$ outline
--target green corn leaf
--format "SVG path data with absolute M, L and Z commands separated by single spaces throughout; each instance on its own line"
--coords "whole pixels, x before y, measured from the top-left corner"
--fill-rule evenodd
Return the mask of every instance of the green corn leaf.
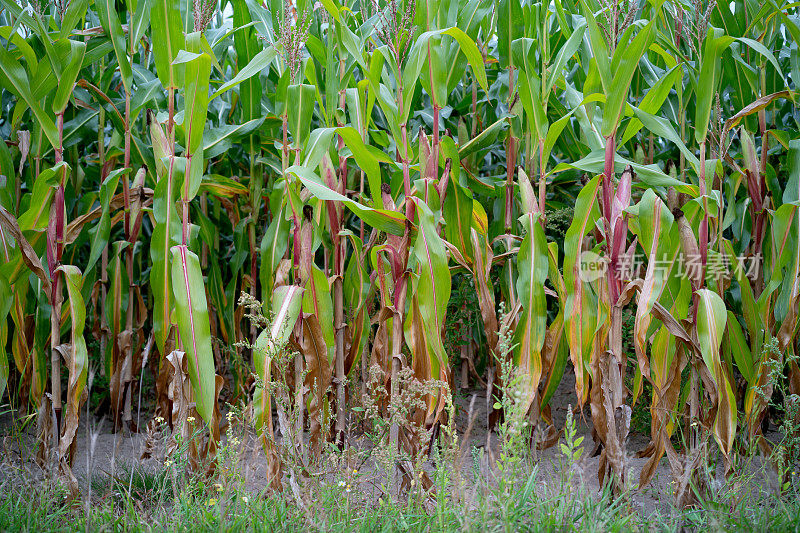
M 102 27 L 104 31 L 111 41 L 120 70 L 121 77 L 127 93 L 130 93 L 133 75 L 130 61 L 127 52 L 128 47 L 126 45 L 124 32 L 118 16 L 114 0 L 96 0 L 94 4 Z
M 655 114 L 659 111 L 666 100 L 670 92 L 683 75 L 682 64 L 671 69 L 652 86 L 645 95 L 641 103 L 638 107 L 639 111 L 651 114 Z M 639 118 L 635 118 L 629 121 L 622 136 L 619 141 L 620 144 L 624 144 L 636 135 L 643 125 Z M 635 112 L 638 109 L 632 106 Z
M 488 91 L 487 79 L 483 62 L 483 58 L 473 40 L 457 27 L 447 28 L 448 29 L 429 31 L 421 34 L 414 43 L 408 53 L 408 58 L 402 74 L 402 78 L 404 90 L 411 91 L 416 84 L 427 59 L 427 45 L 430 40 L 443 35 L 449 35 L 456 40 L 472 68 L 478 82 L 484 91 Z M 439 99 L 444 100 L 442 92 L 446 87 L 446 79 L 443 71 L 440 76 L 434 76 L 435 87 L 434 92 L 439 94 Z M 405 98 L 402 117 L 404 121 L 409 115 L 413 98 Z M 439 103 L 443 105 L 444 101 Z
M 218 127 L 207 129 L 203 132 L 202 146 L 202 150 L 204 158 L 209 159 L 216 157 L 230 149 L 234 144 L 234 142 L 245 137 L 258 129 L 264 123 L 264 117 L 259 117 L 241 124 L 225 124 Z
M 734 38 L 729 36 L 720 35 L 720 31 L 714 28 L 710 28 L 703 47 L 697 81 L 696 92 L 697 96 L 694 125 L 695 129 L 695 140 L 699 143 L 705 142 L 707 136 L 714 96 L 717 92 L 717 86 L 721 67 L 720 63 L 722 52 L 733 42 Z
M 443 241 L 437 232 L 433 214 L 423 201 L 417 201 L 420 217 L 420 229 L 414 244 L 413 253 L 418 265 L 418 269 L 413 281 L 414 298 L 418 305 L 419 316 L 413 321 L 417 323 L 411 326 L 415 328 L 412 350 L 415 356 L 423 356 L 427 359 L 423 364 L 430 365 L 430 376 L 438 378 L 442 367 L 447 364 L 447 356 L 442 343 L 442 336 L 451 289 L 451 278 L 446 250 Z M 424 353 L 420 353 L 420 348 L 425 345 Z M 423 339 L 417 338 L 423 335 Z
M 321 200 L 341 202 L 357 216 L 365 222 L 376 229 L 401 236 L 405 228 L 406 219 L 402 214 L 392 211 L 367 207 L 336 192 L 324 185 L 318 176 L 304 167 L 300 166 L 292 166 L 287 169 L 287 174 L 294 174 L 311 193 L 315 197 Z
M 540 78 L 534 71 L 533 65 L 527 65 L 527 58 L 528 54 L 521 51 L 520 55 L 524 56 L 523 65 L 527 70 L 519 77 L 518 92 L 529 122 L 533 124 L 532 132 L 536 135 L 536 139 L 544 139 L 547 134 L 549 123 L 547 117 L 547 99 L 542 97 L 541 82 Z M 523 41 L 527 41 L 528 47 L 532 43 L 532 39 L 516 40 L 513 45 L 523 45 Z M 522 48 L 522 46 L 515 46 L 515 48 Z
M 35 116 L 39 126 L 53 147 L 58 146 L 58 132 L 52 119 L 46 114 L 33 94 L 32 86 L 24 69 L 16 59 L 4 47 L 0 46 L 0 82 L 25 102 Z
M 209 101 L 209 86 L 211 70 L 211 59 L 206 53 L 201 51 L 200 44 L 201 35 L 198 31 L 186 36 L 186 42 L 189 53 L 194 54 L 192 58 L 186 61 L 185 82 L 184 86 L 186 107 L 184 115 L 184 127 L 188 154 L 193 154 L 202 147 L 203 134 L 207 118 L 207 113 Z M 181 60 L 177 57 L 176 62 Z M 201 162 L 197 166 L 202 166 Z
M 473 154 L 486 149 L 493 145 L 500 134 L 507 126 L 508 122 L 504 117 L 494 122 L 475 137 L 471 139 L 467 142 L 459 146 L 459 158 L 464 159 Z
M 600 179 L 598 175 L 584 186 L 576 199 L 573 221 L 566 233 L 564 243 L 564 284 L 569 289 L 565 307 L 565 316 L 570 318 L 566 323 L 566 335 L 573 364 L 576 370 L 576 390 L 580 404 L 584 401 L 586 392 L 584 362 L 587 340 L 585 336 L 585 325 L 593 323 L 596 319 L 593 307 L 587 304 L 587 297 L 581 275 L 582 261 L 581 254 L 583 237 L 594 227 L 594 221 L 601 219 L 597 204 L 597 195 L 599 188 Z
M 136 52 L 140 41 L 149 27 L 151 19 L 151 13 L 153 6 L 158 0 L 138 0 L 136 6 L 129 29 L 128 41 L 131 47 L 129 53 L 132 57 Z
M 176 185 L 182 176 L 174 166 L 169 170 L 169 161 L 167 161 L 167 172 L 165 177 L 159 180 L 154 191 L 153 214 L 156 222 L 151 239 L 150 250 L 150 259 L 152 266 L 150 273 L 150 286 L 153 296 L 153 327 L 156 345 L 160 353 L 165 357 L 167 341 L 172 329 L 171 313 L 174 305 L 171 281 L 172 266 L 170 250 L 180 242 L 181 227 L 176 205 Z
M 110 235 L 111 222 L 110 219 L 110 208 L 111 201 L 116 192 L 120 178 L 131 169 L 117 169 L 111 172 L 101 186 L 100 195 L 101 214 L 98 223 L 94 227 L 89 230 L 91 237 L 91 244 L 89 258 L 85 270 L 87 277 L 102 254 L 102 250 L 107 246 Z
M 86 15 L 89 2 L 89 0 L 74 0 L 69 3 L 61 23 L 61 27 L 60 38 L 67 38 L 78 23 L 82 21 Z
M 445 65 L 445 59 L 443 56 L 443 44 L 440 36 L 435 36 L 428 40 L 427 46 L 427 50 L 421 50 L 424 62 L 419 74 L 420 81 L 422 86 L 431 97 L 432 103 L 441 107 L 447 104 L 448 86 L 448 69 Z M 453 58 L 452 64 L 457 63 L 457 58 Z
M 550 94 L 556 82 L 561 77 L 562 73 L 568 62 L 578 50 L 582 42 L 586 29 L 586 24 L 581 24 L 574 29 L 564 45 L 560 48 L 552 65 L 549 71 L 549 75 L 545 84 L 543 94 Z
M 287 111 L 289 132 L 292 136 L 295 147 L 302 147 L 309 135 L 311 119 L 314 110 L 314 106 L 316 99 L 316 90 L 313 85 L 301 84 L 294 84 L 287 87 L 287 102 L 288 106 Z
M 752 385 L 755 376 L 754 371 L 754 363 L 750 347 L 747 343 L 740 325 L 732 311 L 728 311 L 727 314 L 726 340 L 737 367 L 747 382 Z
M 245 81 L 258 76 L 264 69 L 268 68 L 270 64 L 277 56 L 277 52 L 272 45 L 256 54 L 233 78 L 225 83 L 211 95 L 212 100 L 223 93 Z M 254 108 L 253 113 L 259 110 Z
M 172 265 L 171 280 L 175 302 L 176 317 L 181 341 L 189 360 L 189 376 L 194 393 L 198 413 L 209 425 L 212 421 L 215 399 L 215 369 L 212 351 L 208 309 L 206 299 L 205 287 L 198 257 L 185 246 L 179 245 L 171 248 L 171 257 Z
M 69 46 L 69 52 L 66 54 L 67 60 L 63 67 L 59 80 L 58 86 L 53 100 L 52 109 L 55 114 L 63 113 L 67 106 L 82 65 L 86 49 L 86 45 L 84 42 L 69 40 L 61 43 Z
M 641 165 L 628 160 L 616 153 L 615 162 L 615 167 L 618 173 L 630 164 L 636 173 L 638 183 L 634 183 L 634 186 L 663 187 L 675 187 L 677 191 L 685 193 L 695 197 L 699 194 L 697 186 L 688 184 L 664 174 L 657 165 Z M 570 163 L 560 163 L 547 174 L 555 174 L 570 168 L 576 168 L 594 174 L 599 174 L 603 172 L 605 157 L 604 149 L 592 152 L 581 160 Z
M 640 60 L 653 40 L 653 30 L 655 23 L 655 18 L 638 32 L 628 44 L 625 40 L 629 31 L 624 32 L 620 43 L 615 51 L 612 61 L 613 73 L 613 81 L 610 87 L 605 88 L 607 99 L 603 114 L 603 123 L 601 133 L 605 138 L 615 133 L 621 120 L 632 80 Z
M 667 119 L 653 115 L 633 106 L 634 112 L 639 121 L 646 129 L 664 139 L 672 142 L 680 151 L 695 170 L 699 172 L 699 160 L 695 155 L 683 142 L 671 123 Z
M 731 452 L 736 431 L 737 417 L 736 398 L 720 357 L 720 348 L 727 321 L 727 313 L 724 301 L 715 293 L 707 289 L 703 289 L 696 291 L 699 299 L 697 322 L 697 333 L 703 361 L 710 372 L 716 386 L 718 399 L 717 412 L 713 427 L 714 436 L 723 452 L 726 456 Z
M 290 231 L 290 221 L 285 219 L 284 208 L 281 208 L 274 216 L 263 237 L 260 248 L 261 260 L 259 275 L 262 288 L 263 300 L 266 302 L 272 291 L 274 280 L 274 276 L 280 262 L 286 253 Z
M 360 169 L 364 170 L 368 180 L 368 184 L 373 202 L 373 205 L 382 206 L 381 193 L 381 178 L 380 163 L 395 164 L 385 152 L 364 143 L 358 131 L 351 127 L 342 127 L 336 129 L 336 133 L 343 139 L 346 145 L 350 150 L 356 163 Z
M 518 276 L 516 282 L 517 296 L 522 305 L 522 313 L 514 331 L 514 360 L 526 377 L 525 381 L 526 405 L 529 406 L 535 399 L 542 373 L 542 350 L 545 338 L 547 314 L 547 305 L 544 288 L 549 268 L 547 242 L 538 215 L 527 213 L 520 218 L 526 233 L 522 241 L 517 257 Z
M 524 36 L 525 31 L 524 20 L 520 3 L 514 0 L 499 0 L 496 5 L 497 13 L 497 35 L 499 63 L 501 68 L 506 69 L 513 65 L 512 48 L 512 43 L 516 38 Z
M 604 34 L 600 28 L 594 15 L 588 7 L 584 0 L 581 0 L 581 5 L 587 25 L 587 29 L 589 34 L 589 40 L 593 57 L 596 62 L 597 71 L 602 85 L 603 91 L 607 96 L 611 94 L 613 82 L 613 72 L 611 66 L 610 55 Z M 627 93 L 627 86 L 625 90 Z
M 176 65 L 172 62 L 177 58 L 179 51 L 185 47 L 184 30 L 180 7 L 180 0 L 154 0 L 151 12 L 151 37 L 153 42 L 159 44 L 153 47 L 153 54 L 156 70 L 162 85 L 165 89 L 178 89 L 183 83 L 184 65 Z
M 270 328 L 261 332 L 257 338 L 253 352 L 253 366 L 262 383 L 256 386 L 253 401 L 256 431 L 261 434 L 266 431 L 271 421 L 271 400 L 269 392 L 262 384 L 268 384 L 271 380 L 271 371 L 272 359 L 286 344 L 298 318 L 301 308 L 303 289 L 297 286 L 281 286 L 274 290 L 271 300 L 271 307 L 274 312 L 274 318 Z
M 304 158 L 301 164 L 308 168 L 317 168 L 321 162 L 324 156 L 330 148 L 331 141 L 335 132 L 335 128 L 328 127 L 324 128 L 318 128 L 311 132 L 308 138 L 303 154 Z
M 443 207 L 443 217 L 446 222 L 445 227 L 445 234 L 447 241 L 455 245 L 465 259 L 473 256 L 473 250 L 471 236 L 471 229 L 473 214 L 473 195 L 469 189 L 461 186 L 456 179 L 450 179 L 448 183 L 447 193 Z
M 40 230 L 46 228 L 49 218 L 50 207 L 54 192 L 54 187 L 58 184 L 64 168 L 70 168 L 63 163 L 50 168 L 43 170 L 35 179 L 31 196 L 28 208 L 19 217 L 19 224 L 22 231 L 31 230 Z

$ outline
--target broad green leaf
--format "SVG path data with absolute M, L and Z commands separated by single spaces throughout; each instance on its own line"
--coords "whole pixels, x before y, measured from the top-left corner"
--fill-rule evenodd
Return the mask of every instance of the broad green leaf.
M 729 36 L 720 35 L 721 31 L 711 27 L 704 42 L 697 79 L 698 84 L 695 90 L 697 97 L 694 122 L 696 142 L 701 143 L 706 140 L 714 96 L 717 92 L 717 86 L 719 78 L 721 56 L 723 51 L 733 42 L 734 38 Z
M 331 141 L 335 132 L 335 128 L 326 127 L 313 130 L 310 134 L 303 153 L 303 158 L 302 165 L 308 168 L 317 168 L 325 155 L 331 147 Z
M 445 221 L 445 235 L 447 240 L 459 249 L 463 257 L 468 258 L 473 256 L 473 250 L 471 236 L 471 229 L 473 213 L 473 196 L 470 190 L 461 186 L 456 179 L 449 179 L 447 187 L 447 193 L 443 207 L 442 215 Z
M 652 86 L 645 95 L 641 103 L 638 107 L 640 111 L 653 114 L 659 111 L 672 90 L 683 75 L 682 64 L 671 69 Z M 634 136 L 641 128 L 643 124 L 637 117 L 629 121 L 622 136 L 619 141 L 619 144 L 624 144 Z M 635 113 L 637 108 L 633 107 Z
M 230 149 L 233 145 L 235 141 L 241 139 L 259 128 L 264 121 L 264 117 L 260 117 L 241 124 L 225 124 L 215 128 L 206 129 L 203 133 L 202 146 L 202 150 L 204 158 L 209 159 L 216 157 Z
M 77 24 L 83 20 L 86 15 L 89 2 L 89 0 L 72 0 L 69 3 L 61 23 L 61 27 L 60 38 L 65 38 L 69 36 L 75 28 Z
M 525 377 L 526 406 L 530 406 L 536 397 L 542 373 L 542 350 L 545 338 L 547 315 L 547 304 L 544 290 L 549 268 L 547 242 L 538 215 L 528 213 L 520 217 L 526 232 L 521 244 L 517 257 L 518 276 L 516 282 L 517 296 L 522 306 L 522 313 L 514 331 L 514 360 Z
M 581 24 L 575 28 L 565 43 L 559 50 L 553 63 L 549 70 L 549 75 L 545 84 L 543 94 L 550 94 L 556 82 L 561 76 L 564 69 L 567 63 L 574 55 L 578 50 L 582 43 L 586 28 L 586 24 Z
M 487 127 L 475 137 L 459 147 L 459 154 L 460 158 L 464 159 L 470 155 L 485 149 L 494 144 L 499 134 L 504 131 L 509 122 L 502 117 Z
M 185 67 L 181 65 L 173 65 L 173 61 L 177 58 L 178 52 L 185 47 L 184 30 L 180 7 L 180 0 L 154 0 L 151 12 L 151 34 L 152 42 L 159 44 L 153 47 L 153 54 L 156 70 L 162 85 L 165 89 L 176 89 L 183 85 L 183 76 Z
M 297 286 L 281 286 L 274 290 L 271 300 L 271 308 L 275 311 L 271 326 L 260 333 L 256 340 L 253 352 L 253 364 L 261 384 L 257 384 L 253 400 L 256 432 L 260 434 L 264 433 L 271 424 L 271 401 L 269 390 L 263 386 L 271 381 L 271 372 L 272 360 L 286 344 L 293 329 L 300 313 L 303 289 Z
M 754 363 L 751 352 L 750 347 L 746 341 L 741 326 L 732 311 L 727 311 L 727 320 L 726 339 L 737 367 L 745 379 L 749 384 L 753 384 L 754 374 Z
M 451 278 L 446 250 L 443 241 L 436 231 L 436 225 L 433 214 L 424 202 L 417 200 L 420 218 L 420 227 L 413 249 L 413 253 L 417 266 L 412 282 L 413 289 L 414 315 L 409 319 L 412 324 L 406 324 L 406 330 L 411 329 L 410 337 L 413 339 L 410 346 L 415 358 L 421 358 L 419 363 L 429 369 L 429 376 L 440 380 L 448 361 L 442 340 L 443 330 L 445 324 L 447 308 L 451 291 Z M 428 412 L 431 413 L 433 405 L 429 403 Z
M 208 94 L 211 70 L 211 59 L 206 53 L 200 51 L 200 41 L 201 35 L 198 31 L 186 36 L 186 42 L 190 52 L 198 55 L 186 62 L 184 93 L 185 100 L 184 127 L 188 154 L 194 154 L 202 145 L 203 134 L 206 122 L 209 99 Z M 198 163 L 202 166 L 202 160 Z
M 240 73 L 251 65 L 256 69 L 262 60 L 267 58 L 262 54 L 264 48 L 258 38 L 257 29 L 248 25 L 253 22 L 253 14 L 247 4 L 246 0 L 234 0 L 232 4 L 233 10 L 233 26 L 245 28 L 234 33 L 234 47 L 236 51 L 237 65 Z M 261 100 L 264 92 L 259 74 L 253 72 L 253 75 L 245 78 L 241 83 L 239 89 L 239 104 L 242 110 L 242 119 L 246 121 L 262 117 Z M 267 34 L 272 30 L 265 27 Z M 256 56 L 261 56 L 256 63 Z M 255 13 L 262 13 L 260 9 Z M 249 71 L 244 75 L 250 75 Z
M 22 231 L 31 230 L 40 230 L 46 228 L 48 223 L 51 201 L 54 194 L 54 187 L 58 184 L 62 171 L 66 164 L 63 163 L 50 168 L 42 170 L 35 180 L 28 209 L 19 216 L 19 224 Z
M 623 34 L 621 41 L 616 48 L 612 62 L 613 72 L 613 83 L 609 86 L 605 87 L 607 100 L 604 108 L 603 117 L 602 136 L 607 137 L 615 133 L 620 123 L 632 80 L 639 62 L 653 39 L 653 30 L 655 23 L 654 18 L 634 36 L 630 43 L 624 41 L 631 28 Z
M 697 290 L 699 301 L 697 320 L 697 334 L 703 360 L 715 383 L 718 401 L 716 417 L 713 426 L 713 433 L 722 451 L 726 456 L 731 452 L 736 431 L 737 418 L 736 399 L 720 356 L 720 348 L 727 321 L 727 313 L 724 301 L 715 293 L 707 289 Z
M 277 52 L 272 45 L 257 54 L 230 80 L 225 83 L 211 95 L 212 100 L 226 91 L 251 78 L 251 77 L 258 76 L 260 72 L 269 67 L 270 63 L 277 57 Z
M 122 168 L 124 169 L 116 169 L 109 174 L 101 185 L 100 194 L 101 215 L 99 220 L 95 227 L 90 228 L 89 232 L 91 236 L 91 244 L 89 258 L 86 265 L 85 270 L 87 277 L 100 257 L 104 248 L 108 245 L 111 225 L 110 214 L 111 201 L 115 194 L 120 179 L 123 175 L 127 174 L 130 169 Z
M 303 146 L 310 130 L 311 119 L 314 109 L 316 90 L 314 86 L 305 84 L 294 84 L 287 87 L 287 107 L 288 127 L 295 147 L 299 148 Z
M 171 248 L 172 273 L 171 280 L 175 303 L 176 316 L 181 343 L 189 359 L 188 371 L 195 397 L 197 411 L 207 424 L 211 423 L 214 410 L 215 396 L 215 371 L 205 287 L 198 257 L 185 246 L 179 245 Z
M 381 185 L 382 181 L 379 163 L 395 164 L 389 156 L 384 152 L 363 142 L 358 131 L 351 127 L 342 127 L 336 129 L 336 133 L 341 136 L 345 143 L 352 153 L 354 159 L 359 168 L 363 170 L 367 177 L 372 200 L 374 205 L 382 207 L 381 192 Z
M 159 0 L 138 0 L 136 3 L 136 8 L 128 30 L 128 41 L 132 48 L 128 51 L 132 57 L 135 54 L 139 45 L 139 42 L 150 25 L 152 7 Z
M 67 55 L 68 59 L 61 73 L 57 89 L 53 101 L 52 110 L 57 115 L 64 112 L 72 94 L 75 83 L 83 62 L 86 48 L 86 44 L 80 41 L 68 40 L 70 50 Z
M 615 168 L 617 172 L 622 172 L 629 164 L 634 170 L 639 183 L 635 182 L 633 186 L 662 187 L 675 187 L 677 191 L 689 194 L 694 197 L 698 196 L 697 186 L 688 184 L 664 174 L 657 165 L 641 165 L 628 160 L 616 153 L 615 162 Z M 602 174 L 604 167 L 605 155 L 604 150 L 597 150 L 578 161 L 570 163 L 565 162 L 557 165 L 547 174 L 555 174 L 570 168 L 574 168 L 595 174 Z
M 176 194 L 177 188 L 175 184 L 180 180 L 175 174 L 176 169 L 167 162 L 168 170 L 167 175 L 157 183 L 154 193 L 153 214 L 156 221 L 150 243 L 150 259 L 152 267 L 150 273 L 150 286 L 153 297 L 153 328 L 156 344 L 162 356 L 166 356 L 166 344 L 172 329 L 171 313 L 174 305 L 171 281 L 172 266 L 170 250 L 180 242 L 181 227 L 176 207 Z
M 121 77 L 127 93 L 131 93 L 131 87 L 133 75 L 130 60 L 127 53 L 127 49 L 124 32 L 118 16 L 114 0 L 95 0 L 95 6 L 100 23 L 104 31 L 111 41 L 120 70 Z
M 262 288 L 262 296 L 265 302 L 271 293 L 274 282 L 275 273 L 281 260 L 285 255 L 288 245 L 288 241 L 290 233 L 290 221 L 286 220 L 284 214 L 284 208 L 282 208 L 274 214 L 272 221 L 268 227 L 261 242 L 260 250 L 261 260 L 259 275 Z
M 207 193 L 220 198 L 233 198 L 247 194 L 248 190 L 247 186 L 239 182 L 225 176 L 214 174 L 212 175 L 205 175 L 201 184 L 198 190 L 198 194 Z
M 513 65 L 512 48 L 511 44 L 516 38 L 524 36 L 525 31 L 524 20 L 522 14 L 521 4 L 514 0 L 500 0 L 496 3 L 497 21 L 497 41 L 499 64 L 501 68 L 506 69 Z
M 0 47 L 0 82 L 25 102 L 36 118 L 38 125 L 53 147 L 58 146 L 59 142 L 58 132 L 52 119 L 46 114 L 33 94 L 30 81 L 24 69 L 16 59 L 2 45 Z
M 304 167 L 300 166 L 292 166 L 287 169 L 287 174 L 294 174 L 311 193 L 315 197 L 321 200 L 341 202 L 357 216 L 365 222 L 376 229 L 397 235 L 402 235 L 405 229 L 406 219 L 402 214 L 392 211 L 367 207 L 336 192 L 324 185 L 318 176 Z
M 613 73 L 611 68 L 610 55 L 605 37 L 597 22 L 596 18 L 587 5 L 584 0 L 580 0 L 584 16 L 587 23 L 587 28 L 589 35 L 589 42 L 591 46 L 591 50 L 597 66 L 597 71 L 599 75 L 603 90 L 606 96 L 610 95 L 613 89 L 612 85 L 613 81 Z M 628 87 L 624 87 L 625 92 L 627 93 Z
M 404 90 L 411 92 L 416 84 L 427 59 L 427 44 L 433 38 L 443 35 L 449 35 L 457 41 L 461 50 L 465 55 L 481 87 L 488 92 L 487 80 L 483 62 L 483 58 L 473 40 L 458 28 L 452 27 L 446 29 L 429 31 L 422 34 L 417 38 L 408 53 L 408 58 L 402 74 L 402 78 Z M 405 98 L 402 118 L 408 118 L 413 98 Z M 440 80 L 441 84 L 446 85 L 446 80 L 443 75 Z
M 671 123 L 665 118 L 653 115 L 633 106 L 634 112 L 641 124 L 651 132 L 663 139 L 671 141 L 680 151 L 691 165 L 699 172 L 699 160 L 695 155 L 683 142 Z
M 592 308 L 586 305 L 585 289 L 581 273 L 582 265 L 582 242 L 584 237 L 594 226 L 594 222 L 600 218 L 597 202 L 597 195 L 601 178 L 597 176 L 584 186 L 576 199 L 573 221 L 566 233 L 564 243 L 564 282 L 568 292 L 565 309 L 566 334 L 572 360 L 576 374 L 576 387 L 579 403 L 583 403 L 586 397 L 584 359 L 587 342 L 584 326 L 597 320 Z

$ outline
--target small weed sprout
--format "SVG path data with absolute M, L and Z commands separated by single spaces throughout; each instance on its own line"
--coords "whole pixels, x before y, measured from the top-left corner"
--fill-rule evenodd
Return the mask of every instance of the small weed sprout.
M 579 462 L 583 454 L 583 449 L 582 444 L 585 437 L 577 435 L 577 426 L 572 413 L 572 406 L 568 405 L 567 412 L 564 428 L 564 439 L 559 446 L 563 463 L 561 468 L 562 474 L 562 482 L 567 489 L 571 487 L 574 471 L 573 466 Z

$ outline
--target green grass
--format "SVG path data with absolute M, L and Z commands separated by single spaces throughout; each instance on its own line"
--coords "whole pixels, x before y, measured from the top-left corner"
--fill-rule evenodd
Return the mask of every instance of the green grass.
M 454 532 L 461 531 L 800 531 L 800 502 L 796 496 L 760 500 L 744 499 L 732 506 L 726 502 L 707 502 L 703 508 L 645 515 L 621 502 L 613 503 L 609 493 L 596 494 L 576 493 L 574 489 L 559 487 L 544 489 L 534 473 L 516 487 L 509 498 L 501 498 L 490 490 L 469 505 L 447 500 L 444 505 L 423 505 L 418 502 L 393 503 L 387 500 L 365 503 L 359 494 L 345 495 L 337 486 L 324 487 L 307 500 L 309 510 L 302 511 L 289 494 L 249 494 L 240 489 L 215 490 L 214 486 L 197 483 L 184 487 L 174 500 L 159 492 L 164 486 L 156 476 L 142 476 L 133 483 L 134 489 L 126 492 L 118 479 L 95 480 L 93 486 L 97 491 L 89 505 L 81 499 L 72 499 L 65 488 L 52 484 L 30 484 L 8 481 L 0 485 L 0 531 L 54 532 L 59 531 L 269 531 L 381 532 L 412 531 Z M 134 480 L 142 473 L 134 468 L 134 474 Z

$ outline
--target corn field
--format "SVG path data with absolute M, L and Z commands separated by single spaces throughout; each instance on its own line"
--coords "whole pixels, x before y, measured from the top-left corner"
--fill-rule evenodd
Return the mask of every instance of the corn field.
M 510 420 L 506 405 L 525 418 L 531 446 L 553 446 L 562 434 L 549 405 L 565 374 L 574 374 L 574 406 L 589 409 L 600 456 L 599 479 L 621 495 L 630 477 L 625 458 L 635 451 L 649 458 L 637 481 L 645 487 L 665 455 L 676 482 L 677 501 L 689 506 L 696 496 L 698 465 L 710 454 L 720 454 L 727 469 L 743 450 L 758 450 L 786 477 L 800 450 L 765 439 L 766 419 L 800 428 L 800 368 L 797 363 L 800 288 L 800 114 L 795 104 L 800 68 L 800 14 L 796 2 L 742 0 L 319 0 L 0 0 L 0 396 L 35 427 L 39 462 L 72 483 L 78 424 L 88 422 L 89 387 L 118 433 L 144 432 L 158 417 L 174 435 L 204 434 L 191 454 L 199 470 L 218 453 L 225 404 L 246 406 L 267 457 L 271 487 L 288 487 L 275 433 L 313 457 L 324 446 L 347 447 L 355 407 L 368 391 L 382 391 L 371 415 L 386 422 L 385 443 L 401 457 L 430 448 L 413 428 L 435 432 L 451 416 L 449 399 L 460 386 L 481 389 L 495 402 L 489 423 L 496 428 Z M 649 411 L 650 443 L 644 451 L 627 449 L 635 409 Z M 154 407 L 138 427 L 135 414 L 145 396 Z M 398 458 L 394 483 L 403 486 L 410 472 Z M 416 398 L 400 417 L 391 405 Z

